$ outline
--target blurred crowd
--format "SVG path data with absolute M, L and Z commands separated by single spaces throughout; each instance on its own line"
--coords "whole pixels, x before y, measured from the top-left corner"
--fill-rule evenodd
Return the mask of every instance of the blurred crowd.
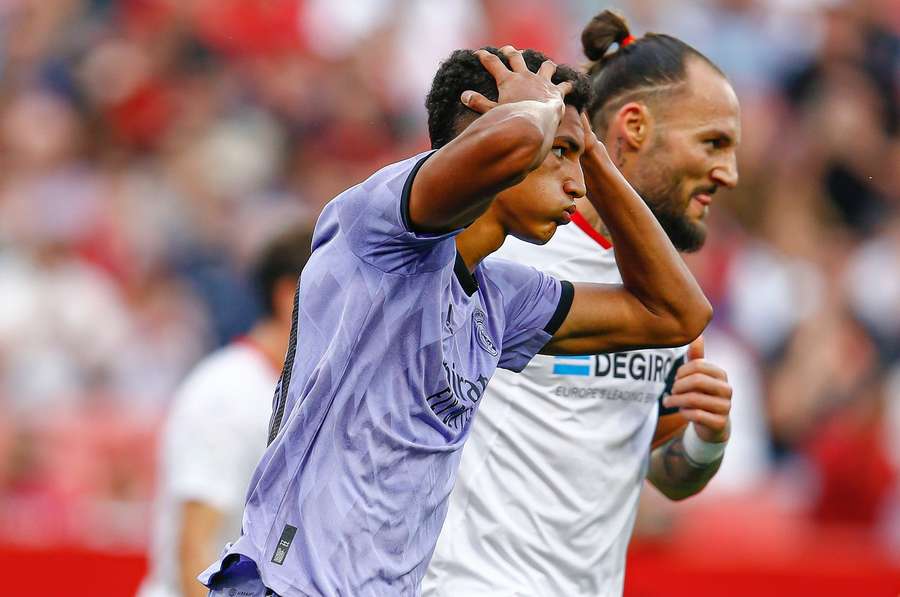
M 579 30 L 606 2 L 577 0 L 3 0 L 0 8 L 0 542 L 84 541 L 141 546 L 153 483 L 154 438 L 173 388 L 200 356 L 247 330 L 260 310 L 244 269 L 261 243 L 290 222 L 313 221 L 326 201 L 384 164 L 427 147 L 423 97 L 439 60 L 455 48 L 511 43 L 579 64 Z M 900 552 L 900 428 L 900 5 L 890 0 L 632 0 L 615 3 L 630 19 L 633 30 L 668 32 L 695 46 L 722 67 L 737 89 L 744 110 L 739 189 L 715 195 L 707 248 L 687 258 L 717 310 L 707 341 L 707 357 L 728 369 L 735 387 L 734 440 L 712 491 L 753 492 L 769 486 L 815 521 L 870 528 Z

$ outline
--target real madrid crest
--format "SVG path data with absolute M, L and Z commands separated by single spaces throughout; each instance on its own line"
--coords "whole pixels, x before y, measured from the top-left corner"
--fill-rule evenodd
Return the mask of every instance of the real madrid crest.
M 481 347 L 493 356 L 498 356 L 498 351 L 492 340 L 487 332 L 485 325 L 486 321 L 486 314 L 481 310 L 476 308 L 473 313 L 473 317 L 474 333 L 477 341 Z

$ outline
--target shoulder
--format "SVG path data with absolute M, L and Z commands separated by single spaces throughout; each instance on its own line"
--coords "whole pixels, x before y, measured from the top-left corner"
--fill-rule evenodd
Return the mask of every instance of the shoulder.
M 406 275 L 439 269 L 451 262 L 455 251 L 453 238 L 460 230 L 441 233 L 415 232 L 409 218 L 409 202 L 413 181 L 419 168 L 435 152 L 427 151 L 384 167 L 359 184 L 342 193 L 327 205 L 319 219 L 313 244 L 314 252 L 331 240 L 339 237 L 344 241 L 334 246 L 346 247 L 355 257 L 382 272 Z
M 507 322 L 513 325 L 523 323 L 524 319 L 543 318 L 547 310 L 554 311 L 563 303 L 566 311 L 571 303 L 572 293 L 572 285 L 547 272 L 534 267 L 499 257 L 491 256 L 484 260 L 476 271 L 480 285 L 484 290 L 481 298 L 487 302 L 502 305 L 508 316 L 513 318 Z
M 526 265 L 527 260 L 516 260 L 494 254 L 482 261 L 476 270 L 479 285 L 490 288 L 501 294 L 515 291 L 523 284 L 543 276 L 540 270 L 532 265 Z
M 336 197 L 334 201 L 347 201 L 358 195 L 382 194 L 395 197 L 399 200 L 404 194 L 408 194 L 415 174 L 427 158 L 435 152 L 429 150 L 387 165 L 376 171 L 360 183 L 351 187 Z

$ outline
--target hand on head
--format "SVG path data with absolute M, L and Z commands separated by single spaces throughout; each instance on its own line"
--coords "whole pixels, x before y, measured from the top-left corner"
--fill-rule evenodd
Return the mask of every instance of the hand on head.
M 499 105 L 528 100 L 546 102 L 557 101 L 560 106 L 560 111 L 564 110 L 562 99 L 572 90 L 572 83 L 567 81 L 554 85 L 551 80 L 557 68 L 556 64 L 549 60 L 545 61 L 536 73 L 529 70 L 520 51 L 511 46 L 504 46 L 499 50 L 509 59 L 509 68 L 495 55 L 485 50 L 477 50 L 475 54 L 485 68 L 495 79 L 498 89 L 498 102 L 493 102 L 478 92 L 467 90 L 461 94 L 461 102 L 474 111 L 482 114 Z
M 605 146 L 599 140 L 593 130 L 588 116 L 586 112 L 582 112 L 580 116 L 584 137 L 584 149 L 582 155 L 583 158 L 596 149 L 601 148 L 605 151 Z

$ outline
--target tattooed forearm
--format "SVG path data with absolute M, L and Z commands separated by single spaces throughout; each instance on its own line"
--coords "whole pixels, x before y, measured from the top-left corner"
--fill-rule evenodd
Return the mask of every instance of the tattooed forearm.
M 690 460 L 685 453 L 683 443 L 683 437 L 679 436 L 653 451 L 651 455 L 650 465 L 647 477 L 662 493 L 671 499 L 676 500 L 684 499 L 701 491 L 720 468 L 722 458 L 708 464 L 698 464 Z

